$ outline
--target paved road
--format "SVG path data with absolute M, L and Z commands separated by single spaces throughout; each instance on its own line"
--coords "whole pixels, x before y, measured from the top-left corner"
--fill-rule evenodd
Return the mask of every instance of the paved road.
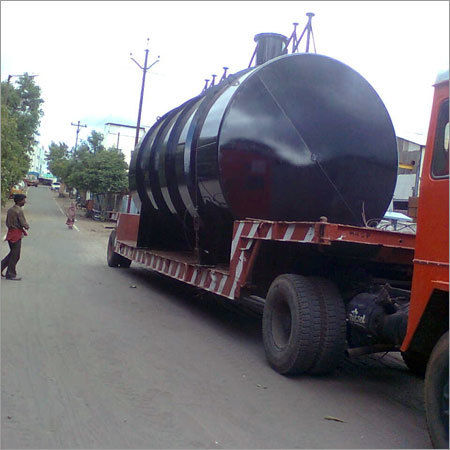
M 377 361 L 378 356 L 347 362 L 334 376 L 286 378 L 277 374 L 265 363 L 259 320 L 231 312 L 215 301 L 196 295 L 194 291 L 154 275 L 142 268 L 112 269 L 105 264 L 106 234 L 96 238 L 94 233 L 66 229 L 62 215 L 48 188 L 31 188 L 25 212 L 31 226 L 30 235 L 23 241 L 23 257 L 18 267 L 22 282 L 2 281 L 1 319 L 2 375 L 2 448 L 381 448 L 429 448 L 422 403 L 422 381 L 410 374 L 398 360 L 389 356 Z M 326 415 L 338 418 L 345 422 L 325 420 Z M 7 252 L 3 242 L 2 257 Z

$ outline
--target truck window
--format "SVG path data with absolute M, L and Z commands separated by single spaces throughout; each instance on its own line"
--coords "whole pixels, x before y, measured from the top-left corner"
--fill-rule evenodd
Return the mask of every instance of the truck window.
M 433 178 L 439 178 L 448 177 L 449 173 L 449 101 L 447 98 L 440 106 L 437 124 L 436 134 L 433 152 L 433 158 L 431 172 Z

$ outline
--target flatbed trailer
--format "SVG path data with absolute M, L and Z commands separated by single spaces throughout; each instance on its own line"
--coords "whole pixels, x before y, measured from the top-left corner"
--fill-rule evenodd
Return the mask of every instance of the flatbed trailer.
M 234 222 L 229 265 L 207 266 L 199 264 L 195 252 L 162 251 L 137 247 L 137 233 L 140 215 L 120 213 L 117 224 L 116 234 L 110 250 L 130 261 L 134 261 L 144 265 L 151 270 L 234 301 L 238 301 L 244 292 L 251 294 L 253 268 L 263 242 L 291 243 L 316 247 L 318 251 L 326 247 L 338 246 L 342 249 L 350 245 L 355 253 L 355 246 L 368 247 L 376 251 L 369 252 L 371 261 L 412 267 L 414 254 L 415 235 L 366 227 L 360 227 L 330 223 L 325 220 L 318 222 L 290 222 L 249 219 Z M 260 299 L 263 304 L 264 299 L 253 295 L 254 300 Z

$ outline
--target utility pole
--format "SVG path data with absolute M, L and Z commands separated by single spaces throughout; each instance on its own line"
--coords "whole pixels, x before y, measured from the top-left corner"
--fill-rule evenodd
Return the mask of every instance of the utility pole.
M 80 122 L 79 120 L 77 124 L 71 123 L 72 126 L 76 126 L 77 127 L 76 136 L 76 140 L 75 147 L 74 151 L 76 151 L 78 142 L 78 138 L 79 132 L 81 127 L 87 127 L 87 125 L 80 124 Z
M 132 57 L 132 53 L 130 53 L 130 57 L 138 66 L 143 72 L 140 99 L 139 106 L 137 123 L 135 141 L 135 146 L 136 148 L 139 138 L 140 130 L 140 126 L 142 107 L 144 92 L 146 73 L 152 66 L 158 62 L 160 57 L 158 56 L 157 60 L 156 60 L 149 66 L 147 66 L 148 55 L 149 51 L 148 48 L 149 38 L 147 38 L 147 48 L 145 51 L 145 59 L 144 66 L 142 66 Z

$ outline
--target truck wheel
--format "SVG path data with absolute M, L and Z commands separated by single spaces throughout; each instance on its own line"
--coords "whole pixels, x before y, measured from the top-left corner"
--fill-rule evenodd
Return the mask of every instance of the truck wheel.
M 107 251 L 107 262 L 109 267 L 119 267 L 128 268 L 131 264 L 131 260 L 128 259 L 119 254 L 114 251 L 116 238 L 116 230 L 113 230 L 109 237 Z
M 124 268 L 129 268 L 131 264 L 132 261 L 127 258 L 126 258 L 121 255 L 117 255 L 121 257 L 120 258 L 119 267 Z
M 411 372 L 419 376 L 424 377 L 426 369 L 427 364 L 429 359 L 429 355 L 425 355 L 412 350 L 408 350 L 401 353 L 404 362 Z
M 435 448 L 449 448 L 449 334 L 447 331 L 438 341 L 432 352 L 427 366 L 425 378 L 425 406 L 428 429 L 432 443 Z
M 285 274 L 276 278 L 271 284 L 264 307 L 262 324 L 263 340 L 267 359 L 272 368 L 282 375 L 306 373 L 313 366 L 319 353 L 319 348 L 321 332 L 319 298 L 313 283 L 307 278 L 299 275 Z
M 346 312 L 344 303 L 340 294 L 337 288 L 330 280 L 315 277 L 310 279 L 313 284 L 319 299 L 321 320 L 321 328 L 319 349 L 319 353 L 315 362 L 312 367 L 308 370 L 308 373 L 317 375 L 331 372 L 341 363 L 345 355 L 346 345 Z

